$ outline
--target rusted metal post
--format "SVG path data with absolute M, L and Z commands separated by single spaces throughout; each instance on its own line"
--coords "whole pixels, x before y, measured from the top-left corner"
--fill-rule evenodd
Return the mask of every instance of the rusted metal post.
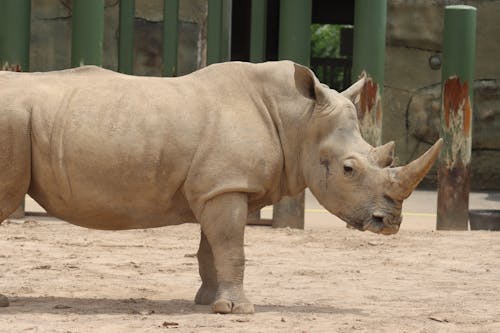
M 312 11 L 312 0 L 281 0 L 280 5 L 279 49 L 279 58 L 291 60 L 306 66 L 310 66 L 310 46 L 311 30 L 310 30 Z M 285 197 L 278 203 L 274 205 L 273 214 L 273 227 L 281 227 L 304 228 L 304 207 L 305 195 L 302 193 L 295 197 Z
M 368 79 L 362 92 L 360 100 L 357 106 L 360 128 L 363 138 L 372 145 L 377 146 L 382 143 L 382 102 L 384 79 L 385 43 L 386 30 L 387 0 L 356 0 L 355 5 L 352 78 L 355 82 L 359 75 L 364 72 L 368 75 Z
M 266 43 L 267 21 L 267 0 L 251 0 L 251 22 L 250 45 L 250 61 L 256 63 L 265 61 L 266 55 Z
M 471 6 L 446 6 L 444 20 L 443 50 L 442 85 L 441 136 L 444 140 L 444 145 L 440 156 L 438 168 L 438 184 L 437 222 L 436 229 L 441 230 L 468 230 L 468 211 L 470 180 L 471 139 L 473 95 L 473 87 L 475 56 L 476 32 L 476 9 Z
M 168 76 L 170 77 L 177 76 L 177 66 L 178 44 L 178 32 L 179 4 L 179 0 L 164 0 L 164 11 L 163 34 L 163 76 Z
M 133 74 L 134 48 L 134 28 L 135 6 L 135 0 L 120 0 L 119 7 L 119 42 L 118 65 L 119 72 L 129 74 Z
M 73 0 L 72 17 L 72 38 L 71 61 L 72 67 L 78 67 L 84 65 L 93 65 L 102 66 L 102 60 L 103 35 L 104 17 L 104 0 Z
M 29 71 L 30 30 L 31 0 L 2 0 L 0 3 L 0 67 L 5 70 L 16 71 Z

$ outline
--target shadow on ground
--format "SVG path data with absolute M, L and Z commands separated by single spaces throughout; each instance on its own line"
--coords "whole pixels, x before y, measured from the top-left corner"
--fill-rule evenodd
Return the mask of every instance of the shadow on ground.
M 206 314 L 211 312 L 210 306 L 196 305 L 190 300 L 179 299 L 165 300 L 151 300 L 143 298 L 120 299 L 92 298 L 50 297 L 10 297 L 11 307 L 0 308 L 0 316 L 4 315 L 24 313 L 72 314 L 129 314 L 133 315 L 156 314 Z M 274 305 L 256 305 L 256 312 L 274 312 L 283 313 L 287 312 L 296 313 L 317 313 L 367 315 L 361 309 L 345 308 L 339 308 L 331 306 L 303 305 L 290 305 L 286 306 Z

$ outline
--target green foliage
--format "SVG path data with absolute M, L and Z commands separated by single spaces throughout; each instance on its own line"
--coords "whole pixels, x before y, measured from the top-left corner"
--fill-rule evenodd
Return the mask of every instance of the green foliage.
M 319 80 L 334 89 L 340 91 L 345 89 L 350 80 L 349 74 L 351 69 L 347 68 L 332 59 L 344 58 L 340 54 L 341 30 L 350 26 L 340 25 L 335 25 L 313 24 L 311 27 L 311 58 L 313 58 L 311 62 L 311 68 L 315 73 Z
M 333 58 L 339 56 L 340 42 L 340 30 L 342 26 L 338 25 L 311 24 L 311 57 L 324 57 Z

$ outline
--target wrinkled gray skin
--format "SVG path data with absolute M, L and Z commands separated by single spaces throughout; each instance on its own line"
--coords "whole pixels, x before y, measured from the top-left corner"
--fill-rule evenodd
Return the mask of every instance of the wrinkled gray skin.
M 198 256 L 202 284 L 194 300 L 200 304 L 212 304 L 213 311 L 221 313 L 251 313 L 255 309 L 243 292 L 244 259 L 243 242 L 247 213 L 278 201 L 282 196 L 298 194 L 308 186 L 324 207 L 357 228 L 385 234 L 397 233 L 401 219 L 401 201 L 408 196 L 435 159 L 440 143 L 418 160 L 403 168 L 391 168 L 393 143 L 374 149 L 360 137 L 354 103 L 363 82 L 359 82 L 342 94 L 321 85 L 309 69 L 287 61 L 261 64 L 231 63 L 213 65 L 187 76 L 173 79 L 129 76 L 94 67 L 88 67 L 48 73 L 0 73 L 0 221 L 10 216 L 27 192 L 52 215 L 77 225 L 91 228 L 112 230 L 156 227 L 195 221 L 201 224 L 201 239 Z

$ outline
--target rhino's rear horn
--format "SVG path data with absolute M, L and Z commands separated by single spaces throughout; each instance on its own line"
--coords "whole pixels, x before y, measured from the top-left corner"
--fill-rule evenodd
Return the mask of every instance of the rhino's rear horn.
M 395 181 L 391 189 L 395 198 L 402 200 L 406 199 L 425 176 L 432 166 L 438 157 L 443 143 L 443 139 L 439 139 L 430 149 L 417 159 L 413 161 L 405 166 L 391 169 L 387 169 L 393 174 L 391 178 Z
M 395 145 L 394 141 L 391 141 L 381 146 L 374 148 L 373 149 L 371 153 L 371 157 L 374 163 L 380 167 L 384 168 L 385 167 L 391 166 L 394 160 L 394 153 Z
M 351 100 L 353 104 L 357 104 L 360 97 L 362 91 L 368 78 L 366 73 L 364 70 L 359 77 L 358 81 L 353 84 L 345 90 L 341 92 L 342 95 L 347 98 Z

